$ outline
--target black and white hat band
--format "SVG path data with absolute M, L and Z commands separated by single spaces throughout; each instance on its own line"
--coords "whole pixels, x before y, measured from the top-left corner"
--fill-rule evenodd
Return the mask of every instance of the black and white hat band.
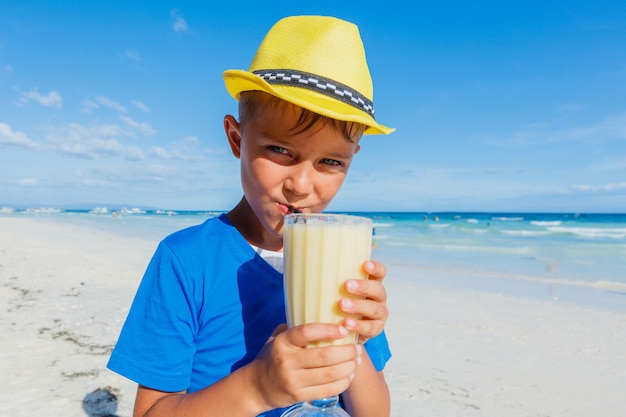
M 373 106 L 373 102 L 365 97 L 357 91 L 345 85 L 327 78 L 306 72 L 292 70 L 278 69 L 270 69 L 266 70 L 257 70 L 252 72 L 270 84 L 275 85 L 280 85 L 295 86 L 312 90 L 326 95 L 332 97 L 363 111 L 373 117 L 375 113 Z

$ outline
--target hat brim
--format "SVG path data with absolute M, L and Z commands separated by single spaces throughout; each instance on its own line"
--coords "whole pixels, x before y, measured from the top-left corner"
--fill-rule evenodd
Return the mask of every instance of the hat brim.
M 264 91 L 274 96 L 311 111 L 334 119 L 359 123 L 367 127 L 363 134 L 389 134 L 396 130 L 377 123 L 375 119 L 358 109 L 347 104 L 320 93 L 306 89 L 292 86 L 272 85 L 253 73 L 242 70 L 227 70 L 223 74 L 226 89 L 233 98 L 239 101 L 239 94 L 243 91 Z

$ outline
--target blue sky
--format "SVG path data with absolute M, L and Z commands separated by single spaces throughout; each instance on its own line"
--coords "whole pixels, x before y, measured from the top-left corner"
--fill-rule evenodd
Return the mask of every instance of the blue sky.
M 284 2 L 277 4 L 259 2 L 141 1 L 73 2 L 4 0 L 0 5 L 0 206 L 66 206 L 150 207 L 168 209 L 230 209 L 241 197 L 237 161 L 229 152 L 222 128 L 223 115 L 236 112 L 236 102 L 226 93 L 221 75 L 225 69 L 247 68 L 263 35 L 278 18 L 293 14 L 335 15 L 360 26 L 375 86 L 374 101 L 379 122 L 398 129 L 391 136 L 366 136 L 344 187 L 330 208 L 338 210 L 626 212 L 626 4 L 622 1 L 465 1 L 364 3 L 352 1 Z

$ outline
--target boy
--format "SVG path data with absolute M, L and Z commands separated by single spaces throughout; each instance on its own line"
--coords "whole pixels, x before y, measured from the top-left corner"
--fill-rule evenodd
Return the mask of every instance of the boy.
M 292 212 L 321 212 L 328 206 L 344 180 L 363 133 L 389 133 L 393 130 L 375 122 L 372 101 L 373 89 L 358 29 L 353 24 L 332 17 L 300 16 L 282 19 L 268 32 L 248 71 L 232 70 L 223 73 L 228 92 L 239 101 L 239 121 L 228 114 L 224 120 L 225 133 L 234 156 L 240 159 L 243 198 L 229 213 L 165 237 L 148 266 L 108 366 L 139 384 L 133 416 L 279 416 L 284 409 L 294 403 L 341 394 L 343 406 L 354 417 L 388 417 L 390 401 L 382 370 L 390 355 L 383 328 L 387 318 L 386 295 L 382 282 L 386 272 L 382 264 L 370 260 L 363 265 L 370 279 L 365 281 L 346 279 L 346 290 L 363 298 L 357 301 L 338 300 L 341 310 L 363 316 L 362 320 L 347 319 L 341 324 L 315 323 L 286 330 L 281 265 L 283 215 Z M 344 337 L 348 329 L 359 333 L 359 344 L 306 349 L 308 342 Z

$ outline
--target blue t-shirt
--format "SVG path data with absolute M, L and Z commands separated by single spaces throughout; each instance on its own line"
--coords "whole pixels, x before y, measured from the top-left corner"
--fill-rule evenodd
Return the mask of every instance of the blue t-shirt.
M 259 256 L 225 216 L 221 216 L 172 234 L 161 242 L 147 268 L 108 364 L 110 369 L 146 387 L 167 392 L 187 391 L 194 392 L 213 384 L 254 359 L 278 325 L 286 322 L 282 275 Z M 382 334 L 366 343 L 365 347 L 376 368 L 381 371 L 390 356 L 386 336 Z M 279 409 L 262 415 L 269 416 L 280 415 Z

